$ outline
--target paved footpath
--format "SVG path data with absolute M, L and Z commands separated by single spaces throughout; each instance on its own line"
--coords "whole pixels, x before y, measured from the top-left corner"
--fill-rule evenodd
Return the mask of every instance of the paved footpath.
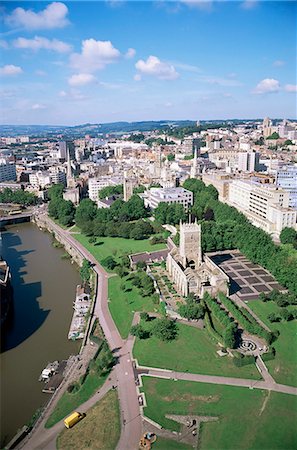
M 140 376 L 150 376 L 160 378 L 172 379 L 190 381 L 208 383 L 215 384 L 219 384 L 242 387 L 246 387 L 251 389 L 255 388 L 260 389 L 269 390 L 282 393 L 297 395 L 297 388 L 285 385 L 282 385 L 274 382 L 274 380 L 270 381 L 254 380 L 245 379 L 228 377 L 217 376 L 203 375 L 171 371 L 172 370 L 155 369 L 147 367 L 142 367 L 140 368 L 144 373 Z
M 113 371 L 118 391 L 122 424 L 120 439 L 117 448 L 120 450 L 137 450 L 142 431 L 142 424 L 133 369 L 131 347 L 131 343 L 122 339 L 115 325 L 108 308 L 108 278 L 109 276 L 98 262 L 69 232 L 62 229 L 49 219 L 52 226 L 57 232 L 65 238 L 71 246 L 75 248 L 87 259 L 93 264 L 93 268 L 98 276 L 97 293 L 95 301 L 94 316 L 98 318 L 106 338 L 111 349 L 118 358 L 118 362 Z M 33 437 L 28 443 L 26 450 L 38 450 L 45 447 L 32 445 Z M 44 435 L 44 428 L 39 428 L 33 433 L 39 435 L 38 442 L 42 442 Z
M 126 341 L 122 339 L 109 312 L 108 303 L 108 280 L 109 276 L 93 256 L 68 232 L 63 230 L 51 221 L 53 227 L 74 247 L 87 259 L 94 265 L 94 269 L 98 276 L 97 294 L 95 301 L 94 316 L 98 318 L 103 331 L 111 349 L 118 358 L 118 362 L 114 368 L 110 377 L 95 396 L 79 407 L 82 412 L 86 411 L 105 395 L 112 385 L 117 384 L 122 424 L 120 439 L 117 446 L 117 450 L 137 450 L 142 430 L 142 422 L 134 376 L 132 354 L 134 338 L 130 336 Z M 146 375 L 161 378 L 184 380 L 198 382 L 253 388 L 264 389 L 288 394 L 297 395 L 297 388 L 275 383 L 262 360 L 258 359 L 258 364 L 265 381 L 250 380 L 237 378 L 184 373 L 167 370 L 151 368 L 139 368 L 140 376 Z M 26 450 L 54 450 L 57 435 L 63 428 L 63 422 L 60 422 L 49 430 L 44 429 L 44 421 L 41 422 L 24 448 Z M 136 324 L 139 320 L 139 316 L 135 315 L 134 320 Z

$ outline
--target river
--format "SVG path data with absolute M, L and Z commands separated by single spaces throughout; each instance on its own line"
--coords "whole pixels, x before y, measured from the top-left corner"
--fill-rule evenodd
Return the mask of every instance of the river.
M 12 275 L 13 294 L 13 312 L 10 323 L 2 341 L 1 370 L 1 447 L 11 439 L 18 429 L 27 423 L 37 409 L 49 400 L 49 394 L 42 393 L 43 383 L 37 381 L 42 370 L 50 361 L 66 359 L 72 354 L 77 354 L 79 350 L 79 343 L 70 341 L 67 338 L 73 311 L 72 304 L 75 298 L 76 285 L 80 283 L 78 268 L 67 259 L 62 259 L 64 249 L 58 249 L 52 246 L 52 238 L 50 234 L 39 230 L 35 224 L 26 223 L 8 227 L 2 234 L 0 253 L 10 266 Z

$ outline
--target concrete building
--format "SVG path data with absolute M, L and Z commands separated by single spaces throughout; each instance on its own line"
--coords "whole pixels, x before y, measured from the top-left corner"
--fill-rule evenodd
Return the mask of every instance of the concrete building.
M 181 187 L 177 187 L 173 188 L 152 188 L 141 196 L 145 199 L 144 200 L 145 206 L 154 209 L 162 202 L 166 203 L 171 204 L 175 203 L 182 204 L 186 210 L 193 205 L 193 193 Z
M 201 226 L 196 223 L 180 224 L 180 246 L 172 248 L 167 257 L 166 265 L 169 277 L 174 284 L 175 288 L 180 295 L 186 296 L 192 293 L 201 298 L 207 292 L 214 297 L 220 291 L 228 295 L 229 291 L 228 285 L 229 281 L 228 277 L 211 259 L 206 256 L 203 259 L 201 245 Z
M 106 187 L 111 186 L 120 185 L 118 184 L 123 184 L 123 177 L 118 177 L 102 176 L 104 177 L 96 178 L 89 178 L 88 183 L 89 194 L 89 198 L 94 201 L 97 202 L 98 196 L 99 191 Z
M 265 231 L 278 237 L 283 228 L 288 227 L 296 228 L 296 221 L 297 211 L 289 208 L 289 193 L 284 190 L 277 187 L 266 184 L 262 184 L 244 180 L 233 180 L 229 186 L 229 198 L 228 203 L 233 206 L 246 215 L 247 218 L 256 226 L 260 227 Z
M 205 186 L 212 185 L 217 189 L 219 195 L 218 199 L 223 202 L 225 202 L 229 197 L 229 185 L 233 178 L 229 175 L 231 174 L 216 172 L 207 172 L 202 174 L 202 181 L 207 185 Z
M 277 170 L 276 175 L 276 185 L 280 187 L 289 193 L 289 206 L 297 210 L 297 165 L 294 166 L 285 166 Z
M 181 146 L 181 152 L 185 155 L 189 156 L 194 154 L 195 150 L 197 152 L 197 156 L 201 155 L 200 154 L 200 140 L 199 138 L 187 137 L 183 140 L 182 148 Z
M 17 177 L 16 176 L 16 166 L 14 163 L 10 163 L 3 160 L 4 161 L 0 162 L 0 182 L 9 181 L 16 181 Z
M 256 152 L 238 152 L 238 170 L 246 172 L 253 172 L 258 171 L 259 167 L 259 162 L 260 154 Z
M 265 138 L 271 135 L 272 133 L 272 122 L 267 116 L 263 121 L 263 126 L 262 124 L 263 130 L 263 134 Z

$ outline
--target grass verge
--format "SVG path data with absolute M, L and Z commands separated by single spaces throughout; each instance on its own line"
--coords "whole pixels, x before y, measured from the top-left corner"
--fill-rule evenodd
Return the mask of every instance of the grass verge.
M 176 371 L 212 375 L 217 375 L 253 379 L 260 379 L 261 377 L 254 364 L 241 367 L 236 367 L 233 363 L 233 359 L 226 356 L 222 357 L 218 356 L 216 352 L 218 348 L 210 338 L 205 330 L 182 324 L 178 324 L 178 336 L 175 340 L 168 342 L 161 341 L 155 337 L 151 337 L 147 339 L 141 340 L 137 338 L 133 350 L 133 354 L 140 365 L 167 369 L 171 369 Z M 142 325 L 147 328 L 146 322 Z
M 119 439 L 120 435 L 120 424 L 119 403 L 116 391 L 111 390 L 93 407 L 88 411 L 86 417 L 72 428 L 63 430 L 57 438 L 57 450 L 80 450 L 88 448 L 94 450 L 114 450 Z
M 241 449 L 257 450 L 261 449 L 270 450 L 297 449 L 297 431 L 295 426 L 297 418 L 297 396 L 284 394 L 255 389 L 251 390 L 246 388 L 181 381 L 168 380 L 143 377 L 143 389 L 146 394 L 147 406 L 144 410 L 145 415 L 157 422 L 167 429 L 179 431 L 179 424 L 175 422 L 165 418 L 165 414 L 192 414 L 219 417 L 216 422 L 206 422 L 202 424 L 199 440 L 199 450 L 222 449 L 226 450 Z
M 166 248 L 166 244 L 160 244 L 150 245 L 149 239 L 139 240 L 127 239 L 116 237 L 98 237 L 96 245 L 89 243 L 89 237 L 85 236 L 81 234 L 74 234 L 73 237 L 78 241 L 101 263 L 107 256 L 111 256 L 118 262 L 120 262 L 120 257 L 126 254 L 138 253 L 147 251 L 150 252 L 160 250 Z
M 262 321 L 268 325 L 272 331 L 279 330 L 280 335 L 272 345 L 276 350 L 276 356 L 274 360 L 266 362 L 267 367 L 271 375 L 272 375 L 276 382 L 293 386 L 297 386 L 297 353 L 296 349 L 297 321 L 293 320 L 288 322 L 271 323 L 267 318 L 268 314 L 273 313 L 277 314 L 282 310 L 273 302 L 263 302 L 259 300 L 249 302 L 248 305 L 258 316 Z M 292 306 L 287 309 L 294 309 Z
M 119 276 L 115 276 L 108 279 L 109 309 L 122 338 L 127 339 L 135 311 L 143 311 L 150 312 L 159 311 L 159 304 L 154 304 L 151 297 L 144 297 L 140 295 L 138 289 L 133 286 L 129 280 L 127 281 L 128 276 L 121 279 Z M 125 285 L 125 291 L 120 287 Z

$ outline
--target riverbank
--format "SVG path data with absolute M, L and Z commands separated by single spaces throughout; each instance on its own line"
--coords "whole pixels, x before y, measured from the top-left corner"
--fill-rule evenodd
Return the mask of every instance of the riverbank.
M 9 263 L 11 270 L 14 295 L 12 316 L 2 342 L 1 367 L 1 400 L 2 404 L 1 427 L 1 449 L 9 441 L 18 430 L 28 423 L 35 412 L 48 401 L 48 395 L 42 393 L 42 385 L 37 381 L 42 370 L 50 361 L 67 359 L 71 354 L 77 355 L 79 348 L 79 344 L 68 340 L 68 332 L 73 311 L 72 306 L 75 295 L 75 290 L 80 281 L 77 266 L 61 258 L 63 250 L 54 248 L 51 244 L 52 239 L 50 234 L 42 232 L 34 224 L 24 223 L 8 227 L 2 234 L 2 247 L 1 256 Z M 21 398 L 21 408 L 16 407 Z

